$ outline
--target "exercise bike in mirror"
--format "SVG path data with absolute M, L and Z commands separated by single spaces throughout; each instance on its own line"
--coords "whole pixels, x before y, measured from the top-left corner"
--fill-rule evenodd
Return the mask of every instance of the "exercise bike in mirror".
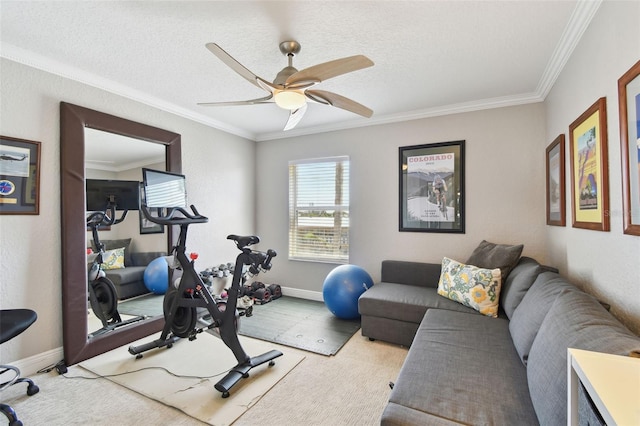
M 142 167 L 165 171 L 165 148 L 161 145 L 93 129 L 85 129 L 85 177 L 87 218 L 104 218 L 101 223 L 87 222 L 87 245 L 88 263 L 102 276 L 100 281 L 88 279 L 90 309 L 88 330 L 90 338 L 122 326 L 128 325 L 142 318 L 150 318 L 162 314 L 162 296 L 149 291 L 144 280 L 145 270 L 148 264 L 156 258 L 167 254 L 167 237 L 163 226 L 153 233 L 138 210 L 144 192 L 141 188 Z M 95 262 L 96 257 L 100 259 L 100 263 Z
M 61 104 L 61 181 L 62 273 L 64 364 L 71 365 L 157 332 L 162 328 L 162 297 L 155 297 L 158 306 L 131 303 L 152 296 L 144 284 L 143 274 L 147 264 L 152 260 L 169 252 L 174 238 L 172 229 L 149 231 L 135 208 L 122 209 L 113 208 L 116 217 L 97 228 L 98 240 L 102 242 L 104 252 L 101 268 L 109 268 L 102 272 L 113 284 L 113 288 L 99 287 L 104 292 L 114 292 L 113 301 L 106 299 L 109 316 L 103 311 L 98 316 L 92 311 L 105 306 L 102 302 L 90 303 L 87 266 L 92 267 L 99 252 L 93 232 L 87 225 L 87 203 L 96 195 L 95 187 L 111 181 L 111 187 L 125 188 L 142 181 L 142 167 L 181 173 L 181 154 L 180 135 L 172 132 L 68 103 Z M 103 265 L 108 258 L 109 265 Z

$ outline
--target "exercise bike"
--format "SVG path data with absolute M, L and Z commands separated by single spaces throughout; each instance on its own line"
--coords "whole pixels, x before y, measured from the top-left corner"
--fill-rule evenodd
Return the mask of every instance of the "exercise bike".
M 239 341 L 237 331 L 239 316 L 236 308 L 243 268 L 248 267 L 249 272 L 254 275 L 271 269 L 271 259 L 277 255 L 272 249 L 265 252 L 253 250 L 249 247 L 259 242 L 258 236 L 244 236 L 230 235 L 226 238 L 234 241 L 241 253 L 236 257 L 235 270 L 231 287 L 227 290 L 228 297 L 224 300 L 213 296 L 194 267 L 194 259 L 190 260 L 186 253 L 186 240 L 189 225 L 208 222 L 208 218 L 199 214 L 195 206 L 191 205 L 192 214 L 181 207 L 166 208 L 166 216 L 156 217 L 151 215 L 147 203 L 142 203 L 140 210 L 148 220 L 163 225 L 179 225 L 180 231 L 177 245 L 172 249 L 178 267 L 183 270 L 177 286 L 170 283 L 163 304 L 165 323 L 159 339 L 142 345 L 129 347 L 129 353 L 139 358 L 143 356 L 143 352 L 162 347 L 170 348 L 182 337 L 193 341 L 200 332 L 213 330 L 233 353 L 238 363 L 213 387 L 221 392 L 223 398 L 227 398 L 232 387 L 243 378 L 247 378 L 251 369 L 268 362 L 270 367 L 275 364 L 274 359 L 283 355 L 281 351 L 273 350 L 252 358 L 246 354 Z M 199 317 L 198 308 L 207 310 L 208 315 Z M 210 321 L 203 324 L 202 318 L 210 318 Z M 147 190 L 147 202 L 151 198 Z
M 90 213 L 86 219 L 86 226 L 91 229 L 93 238 L 94 248 L 96 255 L 90 268 L 88 268 L 88 289 L 90 305 L 94 314 L 101 320 L 103 327 L 88 336 L 94 337 L 112 330 L 118 327 L 124 326 L 144 319 L 144 317 L 139 316 L 123 321 L 117 309 L 118 298 L 115 286 L 112 281 L 108 278 L 102 268 L 105 253 L 104 244 L 100 241 L 98 229 L 101 226 L 109 226 L 121 223 L 127 215 L 126 209 L 119 219 L 115 219 L 116 215 L 116 204 L 110 200 L 105 211 L 98 211 Z

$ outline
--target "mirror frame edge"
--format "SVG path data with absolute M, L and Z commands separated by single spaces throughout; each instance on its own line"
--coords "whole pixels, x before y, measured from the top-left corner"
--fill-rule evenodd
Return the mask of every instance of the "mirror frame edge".
M 87 301 L 87 276 L 85 255 L 86 251 L 86 227 L 78 225 L 85 223 L 85 198 L 77 195 L 85 193 L 84 144 L 84 129 L 87 127 L 166 145 L 166 170 L 181 174 L 181 135 L 176 133 L 161 129 L 65 102 L 60 102 L 60 150 L 61 230 L 62 302 L 64 363 L 71 365 L 160 331 L 164 323 L 164 318 L 160 317 L 112 331 L 88 340 Z M 169 229 L 167 252 L 171 252 L 175 230 Z M 80 253 L 83 257 L 81 261 L 75 253 Z M 78 329 L 86 331 L 78 334 Z

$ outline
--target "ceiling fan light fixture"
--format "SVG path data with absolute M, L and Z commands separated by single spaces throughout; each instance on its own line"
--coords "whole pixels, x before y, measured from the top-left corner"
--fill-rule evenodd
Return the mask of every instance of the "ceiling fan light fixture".
M 369 67 L 374 65 L 373 61 L 363 55 L 355 55 L 318 64 L 299 71 L 293 66 L 293 58 L 300 50 L 300 44 L 295 41 L 285 41 L 280 44 L 280 51 L 287 57 L 288 65 L 281 70 L 273 81 L 263 79 L 247 69 L 215 43 L 207 43 L 206 48 L 240 76 L 252 84 L 265 91 L 269 94 L 261 98 L 232 102 L 217 102 L 199 103 L 198 105 L 210 106 L 251 105 L 269 103 L 273 102 L 280 108 L 289 111 L 289 119 L 283 130 L 288 130 L 294 128 L 304 115 L 307 109 L 307 100 L 338 108 L 369 118 L 374 114 L 372 110 L 352 100 L 338 94 L 322 90 L 311 90 L 311 87 L 328 79 Z
M 306 98 L 303 92 L 299 90 L 275 90 L 274 95 L 275 103 L 280 107 L 284 109 L 290 110 L 294 110 L 298 109 L 303 106 L 306 102 Z

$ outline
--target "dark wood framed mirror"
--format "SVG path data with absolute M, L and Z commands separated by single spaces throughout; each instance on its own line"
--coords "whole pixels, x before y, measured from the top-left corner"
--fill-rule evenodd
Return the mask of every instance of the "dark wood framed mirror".
M 166 170 L 181 173 L 181 136 L 175 133 L 83 107 L 67 103 L 61 101 L 60 108 L 61 118 L 60 129 L 61 179 L 61 238 L 63 333 L 64 361 L 66 365 L 71 365 L 160 331 L 164 322 L 161 316 L 143 321 L 93 337 L 88 338 L 88 314 L 85 208 L 85 129 L 90 128 L 142 140 L 150 143 L 163 144 L 166 148 Z M 173 235 L 172 230 L 168 230 L 168 253 L 172 247 Z

